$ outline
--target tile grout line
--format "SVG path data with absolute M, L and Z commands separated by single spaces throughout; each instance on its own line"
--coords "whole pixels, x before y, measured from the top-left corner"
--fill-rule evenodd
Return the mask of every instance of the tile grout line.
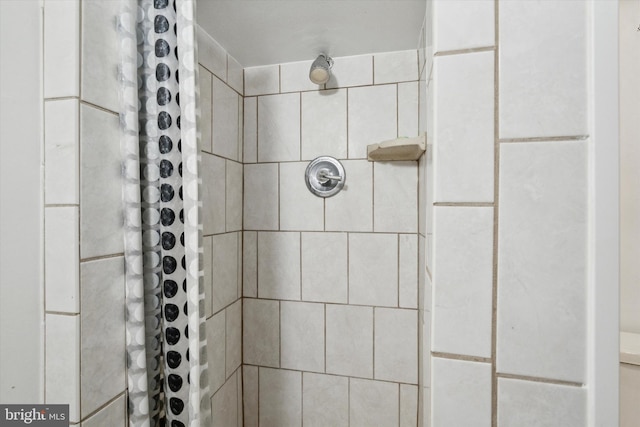
M 431 357 L 442 358 L 440 359 L 458 360 L 463 361 L 484 363 L 488 364 L 492 363 L 492 357 L 486 357 L 467 355 L 452 353 L 439 352 L 435 351 L 430 352 Z
M 484 52 L 492 51 L 497 50 L 497 39 L 496 42 L 496 46 L 487 46 L 481 47 L 452 50 L 435 52 L 433 55 L 434 57 L 449 56 L 461 54 L 466 54 Z
M 503 373 L 497 373 L 497 378 L 518 380 L 532 382 L 548 384 L 567 386 L 580 388 L 586 385 L 583 383 L 564 380 L 559 380 L 540 377 Z
M 499 138 L 496 140 L 500 143 L 520 143 L 543 142 L 569 142 L 584 141 L 588 139 L 590 135 L 567 135 L 565 136 L 549 136 L 533 137 L 511 138 Z
M 499 99 L 500 90 L 499 85 L 499 69 L 500 65 L 499 56 L 499 1 L 496 0 L 494 4 L 494 115 L 494 196 L 493 219 L 493 255 L 492 288 L 491 349 L 491 422 L 492 427 L 498 427 L 498 401 L 497 358 L 497 321 L 498 299 L 498 254 L 499 232 L 499 183 L 500 153 L 500 139 L 499 114 L 500 110 Z

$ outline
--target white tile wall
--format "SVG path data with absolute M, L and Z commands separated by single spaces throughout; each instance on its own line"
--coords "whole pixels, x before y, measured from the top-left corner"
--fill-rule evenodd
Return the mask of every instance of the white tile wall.
M 300 233 L 290 232 L 261 232 L 258 236 L 258 296 L 262 298 L 299 300 L 301 295 L 300 243 Z
M 279 343 L 279 302 L 271 300 L 243 299 L 243 363 L 264 366 L 278 367 L 280 358 Z
M 397 236 L 392 234 L 356 233 L 349 235 L 349 303 L 358 304 L 398 307 L 398 241 Z
M 437 231 L 434 243 L 435 247 L 434 296 L 433 319 L 434 323 L 433 346 L 434 351 L 484 357 L 491 357 L 493 274 L 493 207 L 435 207 L 435 227 Z
M 81 399 L 81 410 L 83 418 L 125 390 L 126 384 L 125 329 L 124 260 L 122 256 L 81 263 L 81 345 L 80 349 L 81 359 L 80 363 Z
M 374 164 L 374 232 L 417 232 L 417 198 L 418 176 L 415 162 L 379 162 Z
M 340 159 L 347 158 L 347 89 L 338 89 L 315 92 L 306 92 L 302 94 L 301 123 L 301 156 L 303 160 L 311 160 L 317 157 L 327 155 Z
M 205 68 L 201 65 L 199 65 L 199 90 L 200 114 L 201 114 L 199 123 L 201 132 L 201 150 L 211 153 L 212 151 L 212 125 L 213 121 L 212 102 L 212 74 Z
M 493 202 L 494 148 L 494 65 L 493 52 L 474 53 L 436 57 L 434 67 L 434 78 L 438 83 L 435 99 L 434 157 L 435 171 L 435 202 Z
M 244 88 L 246 96 L 262 95 L 267 94 L 274 94 L 279 92 L 279 74 L 280 70 L 278 65 L 270 65 L 266 66 L 244 68 L 244 80 L 245 84 Z
M 83 104 L 80 109 L 81 113 L 81 167 L 80 171 L 82 183 L 81 191 L 80 218 L 81 257 L 86 258 L 123 252 L 123 246 L 122 227 L 123 223 L 121 201 L 122 185 L 121 156 L 119 138 L 119 121 L 117 116 Z
M 120 10 L 120 2 L 83 1 L 81 9 L 82 15 L 82 27 L 81 42 L 82 46 L 81 81 L 82 99 L 91 103 L 115 112 L 119 111 L 119 85 L 117 77 L 119 60 L 119 42 L 115 24 Z M 64 17 L 65 22 L 68 17 Z
M 373 84 L 373 57 L 370 55 L 363 55 L 359 56 L 354 56 L 334 58 L 334 64 L 331 70 L 332 75 L 330 79 L 326 84 L 327 89 L 331 88 L 361 86 Z
M 212 78 L 213 100 L 213 121 L 212 125 L 213 143 L 213 153 L 232 160 L 240 160 L 239 152 L 240 150 L 240 137 L 238 134 L 240 124 L 239 117 L 239 105 L 242 101 L 239 95 L 222 81 L 216 77 Z
M 416 235 L 412 234 L 402 234 L 398 236 L 399 254 L 399 306 L 405 308 L 418 308 L 418 240 Z
M 306 427 L 324 427 L 328 426 L 337 427 L 349 427 L 349 379 L 345 377 L 317 374 L 305 372 L 303 375 L 303 425 Z
M 212 408 L 213 427 L 240 427 L 238 416 L 238 406 L 237 402 L 238 394 L 237 382 L 234 374 L 232 378 L 223 385 L 211 398 Z
M 400 384 L 400 427 L 414 427 L 418 425 L 418 387 L 416 386 L 405 384 Z
M 433 357 L 432 404 L 432 421 L 434 426 L 475 426 L 479 427 L 491 425 L 491 365 L 487 363 L 481 363 L 449 359 L 444 359 Z
M 227 68 L 228 75 L 227 84 L 232 87 L 235 91 L 242 95 L 244 92 L 244 73 L 242 65 L 233 57 L 227 54 Z
M 501 148 L 498 262 L 497 367 L 500 372 L 580 382 L 586 379 L 586 321 L 587 175 L 587 142 L 558 142 L 548 143 L 503 144 Z M 557 348 L 563 348 L 562 354 L 558 354 Z
M 225 222 L 226 210 L 226 186 L 224 185 L 226 177 L 225 166 L 225 160 L 219 157 L 203 153 L 201 162 L 202 186 L 201 184 L 203 206 L 207 208 L 202 209 L 203 219 L 203 234 L 224 233 L 226 228 Z
M 308 164 L 301 162 L 293 162 L 291 163 L 282 163 L 279 168 L 280 200 L 280 230 L 287 230 L 322 231 L 324 228 L 324 199 L 313 195 L 308 189 L 305 183 L 305 171 Z
M 79 316 L 71 316 L 51 314 L 45 314 L 46 323 L 45 362 L 47 367 L 45 377 L 45 402 L 53 404 L 69 404 L 69 413 L 70 421 L 77 423 L 80 419 L 80 321 Z
M 300 160 L 300 93 L 296 93 L 258 97 L 258 162 L 283 161 L 291 161 Z
M 374 350 L 375 368 L 374 377 L 377 379 L 397 382 L 417 384 L 418 380 L 418 358 L 417 335 L 418 319 L 416 310 L 375 308 L 374 317 Z
M 43 59 L 44 75 L 44 98 L 79 96 L 80 62 L 80 28 L 79 24 L 80 12 L 80 0 L 65 1 L 47 0 L 44 3 L 44 55 Z M 64 45 L 64 49 L 59 48 Z
M 325 206 L 325 231 L 373 231 L 373 165 L 369 162 L 364 160 L 348 161 L 341 161 L 345 170 L 346 180 L 344 189 L 333 197 L 326 199 Z
M 257 163 L 257 97 L 244 97 L 244 115 L 243 132 L 244 142 L 243 159 L 244 163 Z
M 286 63 L 280 65 L 280 79 L 281 91 L 282 93 L 289 92 L 314 91 L 325 88 L 324 85 L 318 85 L 313 83 L 309 78 L 309 71 L 313 60 L 305 61 Z
M 500 22 L 500 74 L 500 138 L 584 135 L 588 134 L 587 123 L 587 39 L 587 3 L 580 1 L 570 0 L 559 2 L 507 2 L 501 4 L 499 16 Z M 531 37 L 531 32 L 544 27 L 544 37 Z
M 243 231 L 243 238 L 243 296 L 257 298 L 257 232 L 247 231 Z
M 225 82 L 227 79 L 227 55 L 224 49 L 208 34 L 198 25 L 196 28 L 196 33 L 198 48 L 198 58 L 201 64 L 205 67 L 212 73 Z
M 399 387 L 397 384 L 353 378 L 350 381 L 350 426 L 355 427 L 368 427 L 372 426 L 383 427 L 398 427 L 399 418 Z
M 226 221 L 226 231 L 238 231 L 242 229 L 243 211 L 242 207 L 243 199 L 242 195 L 243 189 L 243 167 L 241 163 L 226 160 L 226 192 L 226 213 L 225 217 Z
M 45 303 L 47 311 L 74 313 L 79 313 L 79 248 L 78 243 L 79 213 L 77 207 L 52 207 L 45 210 Z
M 476 0 L 472 2 L 463 0 L 434 1 L 433 35 L 433 46 L 434 52 L 438 52 L 485 47 L 495 45 L 494 28 L 494 21 L 495 9 L 494 0 Z
M 259 413 L 259 419 L 260 427 L 281 427 L 283 426 L 300 427 L 302 422 L 302 374 L 298 372 L 265 368 L 260 368 L 259 373 L 259 388 L 260 392 Z
M 225 311 L 221 311 L 208 319 L 206 324 L 207 334 L 207 342 L 218 344 L 216 345 L 211 345 L 207 347 L 209 381 L 211 392 L 214 393 L 225 383 L 226 375 L 225 359 L 226 355 L 226 326 Z
M 419 86 L 418 82 L 398 83 L 398 137 L 414 137 L 419 135 L 419 121 L 418 114 L 419 110 L 418 106 L 419 98 Z
M 254 366 L 247 365 L 243 365 L 242 369 L 243 375 L 243 394 L 244 416 L 244 423 L 245 427 L 258 427 L 259 425 L 258 413 L 259 403 L 259 391 L 258 382 L 259 368 Z
M 45 204 L 79 204 L 79 170 L 78 166 L 79 156 L 79 102 L 75 99 L 70 100 L 50 101 L 44 102 L 45 138 Z
M 244 222 L 243 226 L 245 230 L 277 230 L 279 226 L 278 199 L 278 164 L 263 164 L 249 165 L 244 165 Z
M 404 51 L 400 51 L 384 53 L 379 53 L 374 55 L 374 84 L 382 84 L 418 80 L 418 61 L 417 50 L 408 50 Z
M 397 138 L 397 85 L 381 85 L 349 89 L 348 98 L 348 113 L 349 117 L 348 136 L 348 155 L 350 159 L 367 158 L 367 145 Z
M 118 398 L 89 418 L 82 422 L 81 427 L 101 427 L 103 426 L 124 427 L 128 425 L 127 418 L 127 404 L 126 397 L 124 394 Z
M 554 425 L 572 427 L 584 426 L 588 424 L 587 411 L 587 390 L 583 388 L 552 384 L 531 382 L 514 379 L 498 378 L 498 425 L 512 426 L 549 426 Z
M 227 378 L 229 378 L 240 366 L 242 362 L 242 300 L 238 300 L 225 310 L 225 321 L 226 337 L 225 344 L 226 350 L 225 361 Z M 212 345 L 218 345 L 218 343 L 212 343 Z
M 347 233 L 302 233 L 301 261 L 302 265 L 302 300 L 323 302 L 346 303 L 348 299 L 347 276 Z
M 306 371 L 323 372 L 325 363 L 324 352 L 325 343 L 324 338 L 325 329 L 324 304 L 296 302 L 288 302 L 282 301 L 281 306 L 281 368 Z
M 373 378 L 373 309 L 369 307 L 334 305 L 326 305 L 326 372 L 337 374 L 369 378 Z
M 239 233 L 229 233 L 213 236 L 213 262 L 212 264 L 214 273 L 213 278 L 213 313 L 217 312 L 232 303 L 237 299 L 237 293 L 239 282 L 241 279 L 240 272 L 238 268 L 239 243 Z

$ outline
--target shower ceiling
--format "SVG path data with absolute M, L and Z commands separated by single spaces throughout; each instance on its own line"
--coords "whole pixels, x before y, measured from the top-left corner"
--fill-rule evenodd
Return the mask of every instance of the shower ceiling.
M 417 49 L 419 32 L 423 22 L 426 0 L 200 0 L 197 5 L 197 19 L 200 26 L 216 40 L 245 67 L 308 60 L 312 60 L 322 51 L 334 57 L 410 49 Z

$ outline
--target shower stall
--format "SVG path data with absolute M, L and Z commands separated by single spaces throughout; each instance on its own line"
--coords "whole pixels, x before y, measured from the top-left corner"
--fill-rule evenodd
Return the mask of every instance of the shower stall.
M 211 407 L 211 421 L 189 421 L 191 425 L 231 427 L 348 426 L 442 426 L 617 425 L 617 163 L 617 73 L 614 65 L 617 31 L 617 2 L 520 2 L 493 0 L 225 2 L 200 0 L 195 8 L 193 75 L 180 75 L 180 102 L 184 88 L 193 88 L 198 97 L 197 168 L 201 244 L 196 246 L 204 294 L 184 311 L 202 315 L 200 364 L 207 367 L 200 393 Z M 41 193 L 42 257 L 42 297 L 30 299 L 39 336 L 28 342 L 41 359 L 34 374 L 42 383 L 30 387 L 4 375 L 7 365 L 20 363 L 4 344 L 10 307 L 5 308 L 5 270 L 2 274 L 2 403 L 23 403 L 26 395 L 40 403 L 69 405 L 70 424 L 88 426 L 141 425 L 131 397 L 152 384 L 131 380 L 134 364 L 124 314 L 131 309 L 125 281 L 133 268 L 125 258 L 123 215 L 123 157 L 119 141 L 126 119 L 121 107 L 122 51 L 136 47 L 117 37 L 124 4 L 132 8 L 128 18 L 139 22 L 170 10 L 189 12 L 188 1 L 154 2 L 137 12 L 138 1 L 44 0 L 42 25 L 43 173 Z M 309 163 L 324 155 L 338 160 L 342 189 L 329 197 L 317 197 L 304 182 Z M 368 147 L 391 140 L 400 145 L 424 139 L 426 151 L 415 160 L 368 159 Z M 331 16 L 342 23 L 352 16 L 358 31 L 375 27 L 391 40 L 377 43 L 349 40 L 349 28 L 330 28 Z M 332 58 L 321 64 L 331 77 L 320 85 L 309 79 L 310 68 L 320 53 Z M 272 40 L 279 36 L 313 47 L 301 53 Z M 247 27 L 277 18 L 259 37 Z M 177 26 L 158 26 L 190 40 L 179 20 Z M 155 45 L 137 65 L 165 52 Z M 175 287 L 191 296 L 197 281 Z M 165 105 L 158 88 L 146 99 Z M 175 344 L 163 330 L 164 350 Z M 308 23 L 306 34 L 293 19 Z

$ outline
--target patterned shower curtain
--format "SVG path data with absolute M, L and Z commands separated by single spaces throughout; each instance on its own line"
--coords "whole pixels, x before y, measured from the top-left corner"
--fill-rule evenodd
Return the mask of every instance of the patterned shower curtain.
M 197 67 L 194 0 L 121 0 L 123 5 L 118 24 L 121 56 L 120 72 L 121 90 L 121 148 L 123 152 L 126 286 L 126 336 L 128 372 L 128 409 L 130 426 L 205 427 L 210 425 L 210 402 L 208 389 L 202 258 L 202 228 L 200 219 L 199 180 L 199 133 L 197 125 Z

